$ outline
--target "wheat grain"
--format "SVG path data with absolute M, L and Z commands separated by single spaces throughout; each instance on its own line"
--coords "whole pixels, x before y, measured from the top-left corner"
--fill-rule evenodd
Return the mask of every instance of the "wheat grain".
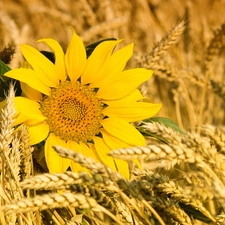
M 1 114 L 1 118 L 0 125 L 1 129 L 0 134 L 0 153 L 2 154 L 4 150 L 4 154 L 9 154 L 9 146 L 12 140 L 13 136 L 13 130 L 14 132 L 13 124 L 15 120 L 14 121 L 14 116 L 16 112 L 14 106 L 14 99 L 15 93 L 14 95 L 13 85 L 11 84 L 9 88 L 8 96 L 6 98 L 6 104 L 4 108 L 2 109 Z
M 104 189 L 100 189 L 96 187 L 93 187 L 90 185 L 85 186 L 81 185 L 71 185 L 68 189 L 73 192 L 77 193 L 81 193 L 87 196 L 89 196 L 95 199 L 98 204 L 102 206 L 108 210 L 112 213 L 116 215 L 118 212 L 118 211 L 113 200 L 113 193 L 110 194 L 109 190 L 108 192 L 107 190 L 107 195 L 105 194 Z M 80 188 L 81 186 L 85 188 Z
M 9 157 L 8 155 L 9 159 L 10 165 L 12 171 L 14 175 L 13 175 L 15 179 L 16 179 L 18 183 L 19 182 L 21 178 L 20 177 L 20 168 L 21 158 L 21 154 L 19 150 L 20 142 L 19 137 L 18 139 L 18 135 L 15 135 L 15 136 L 12 141 L 12 146 L 10 150 Z
M 28 178 L 21 182 L 20 184 L 23 189 L 47 189 L 51 190 L 56 189 L 61 189 L 65 188 L 69 185 L 78 184 L 87 184 L 94 185 L 92 184 L 99 185 L 107 185 L 107 182 L 103 180 L 100 176 L 96 175 L 94 175 L 91 177 L 86 173 L 85 172 L 77 173 L 69 171 L 64 172 L 66 173 L 51 174 L 47 173 Z
M 179 76 L 172 66 L 167 64 L 162 60 L 160 60 L 156 62 L 152 65 L 151 69 L 154 71 L 154 75 L 160 78 L 170 82 L 175 82 L 175 83 L 179 82 Z
M 202 128 L 202 134 L 210 138 L 210 139 L 216 147 L 218 151 L 224 154 L 225 152 L 225 134 L 221 129 L 220 127 L 216 127 L 208 124 L 209 125 L 203 125 Z
M 85 157 L 81 154 L 65 148 L 58 146 L 53 146 L 53 147 L 55 150 L 60 156 L 72 159 L 73 161 L 78 163 L 84 167 L 85 167 L 94 173 L 103 175 L 109 178 L 119 179 L 122 178 L 121 174 L 113 171 L 112 169 L 102 164 L 103 163 L 96 162 L 91 158 L 87 158 Z
M 185 26 L 185 25 L 184 21 L 181 21 L 181 22 L 174 26 L 167 34 L 153 49 L 150 53 L 143 58 L 142 66 L 146 68 L 152 68 L 155 63 L 156 62 L 166 53 L 167 49 L 177 42 L 177 38 L 183 33 Z
M 213 38 L 211 40 L 209 45 L 207 49 L 206 60 L 206 68 L 209 68 L 208 62 L 209 64 L 213 59 L 219 52 L 220 50 L 223 46 L 223 37 L 225 34 L 225 24 L 223 23 L 220 28 L 220 29 L 215 32 Z
M 223 45 L 223 37 L 225 33 L 225 24 L 222 24 L 220 29 L 215 33 L 213 38 L 211 39 L 210 44 L 207 49 L 207 53 L 205 63 L 205 73 L 204 88 L 202 94 L 200 103 L 199 108 L 199 115 L 200 115 L 198 123 L 198 133 L 200 133 L 200 127 L 202 124 L 202 117 L 205 104 L 205 100 L 207 89 L 208 84 L 210 77 L 210 69 L 213 58 L 218 54 L 220 50 Z
M 202 202 L 207 202 L 214 199 L 215 198 L 211 190 L 211 186 L 208 185 L 204 187 L 198 187 L 193 185 L 188 187 L 185 189 L 184 187 L 184 194 L 190 197 L 191 198 L 196 199 Z
M 133 224 L 133 220 L 131 212 L 130 213 L 128 206 L 127 208 L 126 204 L 121 201 L 119 201 L 115 199 L 115 202 L 117 209 L 118 210 L 121 217 L 125 224 Z
M 20 173 L 21 171 L 22 181 L 25 177 L 26 178 L 31 175 L 33 170 L 32 165 L 32 153 L 34 149 L 34 148 L 29 145 L 29 136 L 27 128 L 23 125 L 22 125 L 20 129 L 20 144 L 21 158 Z
M 166 220 L 171 220 L 171 218 L 177 222 L 177 223 L 185 225 L 191 225 L 193 224 L 189 216 L 174 202 L 169 199 L 163 199 L 159 197 L 155 197 L 154 199 L 153 197 L 151 201 L 153 205 L 154 206 L 162 211 L 166 214 L 162 217 Z M 162 214 L 161 212 L 160 214 Z
M 42 210 L 55 208 L 59 208 L 68 206 L 79 207 L 84 209 L 93 208 L 97 205 L 96 201 L 93 198 L 87 197 L 81 194 L 74 194 L 66 192 L 60 194 L 56 193 L 51 193 L 44 195 L 35 197 L 30 199 L 26 198 L 20 200 L 13 204 L 8 204 L 3 207 L 0 208 L 0 210 L 4 212 L 5 214 L 14 213 L 23 213 L 30 212 L 38 210 Z
M 185 145 L 189 146 L 190 147 L 196 151 L 194 152 L 199 152 L 200 150 L 200 153 L 208 163 L 208 170 L 207 169 L 207 168 L 203 166 L 204 164 L 203 162 L 198 162 L 197 165 L 198 166 L 203 169 L 205 168 L 208 172 L 211 170 L 213 170 L 217 176 L 221 178 L 224 183 L 225 181 L 224 177 L 225 173 L 225 169 L 224 164 L 225 156 L 219 153 L 214 145 L 211 145 L 209 139 L 202 137 L 201 137 L 197 134 L 192 133 L 188 133 L 184 141 Z M 209 165 L 211 167 L 209 170 Z
M 179 163 L 180 161 L 184 161 L 189 163 L 193 163 L 197 161 L 201 161 L 202 159 L 201 155 L 197 154 L 191 149 L 187 148 L 183 145 L 178 145 L 180 146 L 175 145 L 160 144 L 156 145 L 149 145 L 144 147 L 142 146 L 133 147 L 127 148 L 123 148 L 111 151 L 109 154 L 110 156 L 121 159 L 126 160 L 138 159 L 141 163 L 144 168 L 148 163 L 159 160 L 163 159 L 167 160 L 161 163 L 161 166 L 168 166 L 169 162 L 173 164 Z

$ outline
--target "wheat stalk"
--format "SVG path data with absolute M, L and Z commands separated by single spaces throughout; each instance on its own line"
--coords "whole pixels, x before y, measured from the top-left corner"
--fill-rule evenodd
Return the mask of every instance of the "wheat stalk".
M 55 208 L 59 208 L 68 206 L 79 207 L 84 209 L 93 208 L 97 206 L 97 202 L 92 198 L 87 197 L 81 194 L 74 194 L 66 192 L 64 192 L 59 194 L 57 193 L 51 193 L 40 196 L 36 196 L 35 198 L 27 198 L 21 199 L 15 203 L 13 204 L 6 204 L 5 206 L 1 207 L 0 208 L 1 211 L 6 214 L 13 213 L 21 213 L 32 212 L 38 210 L 42 210 Z
M 120 173 L 114 171 L 110 168 L 98 162 L 96 162 L 91 158 L 87 158 L 85 157 L 81 154 L 65 148 L 58 146 L 53 146 L 53 147 L 58 154 L 62 157 L 68 158 L 78 163 L 84 167 L 85 167 L 94 173 L 103 175 L 109 178 L 119 179 L 123 177 L 122 176 Z
M 150 53 L 143 57 L 142 61 L 141 66 L 147 68 L 152 68 L 156 63 L 166 52 L 170 47 L 176 43 L 178 38 L 183 32 L 185 28 L 185 22 L 183 21 L 181 21 L 171 29 L 163 39 L 158 43 L 156 45 L 152 50 Z
M 69 171 L 67 171 L 64 173 L 51 174 L 47 173 L 43 174 L 34 176 L 27 179 L 23 180 L 20 184 L 23 189 L 47 189 L 51 190 L 56 189 L 63 189 L 67 187 L 68 185 L 79 184 L 100 185 L 98 186 L 107 185 L 107 181 L 103 180 L 99 175 L 95 174 L 91 177 L 86 173 L 85 172 L 77 173 Z

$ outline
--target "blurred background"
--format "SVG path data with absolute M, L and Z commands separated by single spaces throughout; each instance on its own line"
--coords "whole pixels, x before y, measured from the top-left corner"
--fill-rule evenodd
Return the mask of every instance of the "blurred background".
M 86 45 L 104 38 L 116 38 L 125 40 L 118 47 L 122 47 L 132 42 L 135 44 L 134 53 L 132 58 L 127 65 L 127 69 L 141 66 L 154 70 L 154 76 L 140 88 L 147 97 L 154 103 L 162 102 L 163 106 L 158 116 L 168 117 L 176 122 L 182 129 L 195 130 L 203 124 L 224 125 L 225 120 L 224 105 L 225 98 L 224 77 L 225 64 L 224 59 L 225 27 L 224 0 L 107 0 L 0 0 L 0 52 L 9 45 L 15 46 L 15 53 L 9 66 L 13 68 L 19 67 L 23 60 L 19 48 L 20 43 L 30 44 L 41 50 L 49 50 L 44 44 L 35 42 L 39 39 L 51 37 L 57 40 L 66 51 L 72 32 L 71 25 L 81 37 Z

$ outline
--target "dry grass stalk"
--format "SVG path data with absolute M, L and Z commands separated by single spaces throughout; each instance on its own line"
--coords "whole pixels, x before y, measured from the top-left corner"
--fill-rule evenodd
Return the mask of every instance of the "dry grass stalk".
M 218 96 L 222 98 L 223 101 L 225 101 L 225 90 L 224 85 L 225 87 L 224 83 L 222 83 L 214 81 L 211 79 L 210 82 L 212 88 L 214 93 L 218 95 Z
M 205 100 L 207 89 L 208 84 L 210 77 L 210 71 L 211 63 L 214 57 L 218 54 L 220 50 L 223 46 L 223 37 L 225 34 L 225 25 L 224 22 L 221 26 L 221 28 L 215 33 L 213 38 L 211 39 L 209 47 L 207 48 L 207 52 L 205 66 L 205 74 L 204 87 L 201 98 L 199 112 L 200 118 L 199 116 L 198 128 L 198 132 L 200 132 L 200 127 L 202 124 L 202 119 L 203 111 L 205 107 Z
M 106 32 L 110 29 L 112 30 L 115 29 L 115 30 L 122 26 L 126 25 L 127 21 L 127 18 L 125 17 L 120 17 L 122 18 L 118 18 L 111 20 L 113 21 L 109 21 L 102 23 L 101 23 L 92 27 L 83 33 L 81 37 L 82 37 L 83 41 L 88 42 L 92 39 L 99 34 L 101 34 L 103 31 Z
M 209 68 L 208 62 L 209 64 L 213 59 L 215 57 L 219 54 L 220 50 L 223 46 L 223 38 L 225 34 L 225 23 L 223 23 L 222 25 L 221 23 L 221 28 L 217 30 L 214 34 L 213 38 L 211 40 L 209 45 L 207 49 L 206 60 L 205 65 L 206 69 L 210 69 Z
M 124 45 L 134 41 L 135 45 L 135 55 L 144 56 L 147 52 L 151 52 L 154 45 L 167 35 L 167 31 L 183 17 L 186 22 L 186 28 L 182 35 L 180 35 L 179 43 L 169 50 L 167 49 L 162 62 L 162 57 L 152 66 L 155 75 L 148 84 L 147 94 L 154 101 L 163 102 L 164 106 L 159 115 L 170 117 L 178 122 L 179 116 L 174 113 L 174 103 L 171 96 L 171 89 L 177 89 L 176 83 L 180 79 L 184 79 L 188 87 L 188 92 L 183 92 L 178 99 L 179 104 L 176 103 L 179 108 L 182 115 L 182 120 L 184 128 L 192 129 L 197 125 L 200 118 L 199 113 L 199 107 L 190 115 L 184 113 L 189 106 L 189 102 L 184 104 L 183 96 L 190 96 L 194 106 L 199 104 L 196 92 L 199 92 L 199 88 L 204 86 L 205 74 L 204 67 L 208 53 L 214 56 L 216 60 L 212 60 L 211 65 L 211 70 L 215 75 L 212 80 L 219 85 L 223 80 L 224 69 L 223 62 L 223 54 L 217 47 L 224 43 L 222 37 L 220 45 L 215 44 L 219 39 L 213 38 L 218 36 L 218 32 L 213 33 L 223 22 L 223 13 L 221 10 L 224 6 L 224 2 L 218 1 L 213 2 L 206 0 L 204 6 L 200 1 L 192 2 L 171 0 L 164 2 L 143 0 L 139 2 L 125 0 L 123 3 L 117 0 L 113 2 L 107 1 L 92 1 L 86 0 L 78 1 L 72 4 L 70 1 L 64 2 L 58 1 L 54 3 L 52 1 L 34 0 L 31 2 L 24 0 L 20 3 L 13 0 L 7 1 L 3 0 L 0 4 L 3 15 L 1 19 L 7 22 L 9 17 L 17 29 L 8 29 L 8 25 L 0 21 L 0 29 L 2 36 L 0 44 L 3 48 L 6 45 L 13 39 L 15 43 L 30 43 L 37 45 L 35 41 L 40 38 L 49 37 L 53 37 L 59 40 L 65 50 L 69 39 L 70 30 L 69 26 L 72 25 L 79 35 L 84 35 L 89 43 L 104 38 L 112 37 L 119 38 L 124 38 Z M 221 122 L 224 117 L 224 113 L 221 107 L 223 103 L 215 100 L 213 103 L 220 112 L 220 116 L 213 111 L 204 110 L 203 114 L 203 123 L 210 123 L 214 120 L 217 125 Z M 193 73 L 196 77 L 203 78 L 198 81 L 199 86 L 194 85 L 191 79 L 184 78 L 183 73 Z M 89 37 L 85 34 L 101 24 L 108 24 L 107 31 L 103 29 L 93 33 Z M 22 57 L 16 54 L 11 65 L 16 66 L 21 65 Z M 125 24 L 115 26 L 112 24 L 121 18 L 126 18 Z M 134 56 L 129 62 L 128 67 L 138 66 Z M 215 96 L 208 95 L 209 91 L 208 86 L 205 101 L 214 100 Z M 40 20 L 45 21 L 45 27 L 40 27 Z M 44 45 L 38 44 L 39 48 L 43 50 Z M 193 115 L 198 118 L 192 122 Z M 207 85 L 211 86 L 209 81 Z M 11 34 L 15 31 L 15 35 Z

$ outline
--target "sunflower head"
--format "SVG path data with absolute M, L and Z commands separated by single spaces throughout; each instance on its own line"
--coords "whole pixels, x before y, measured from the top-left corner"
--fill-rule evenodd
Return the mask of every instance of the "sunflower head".
M 54 145 L 60 145 L 81 153 L 105 164 L 127 176 L 129 172 L 127 163 L 108 156 L 109 150 L 117 148 L 140 145 L 145 145 L 145 139 L 135 128 L 131 123 L 154 116 L 159 110 L 162 104 L 155 104 L 143 101 L 143 97 L 137 87 L 152 76 L 152 71 L 143 68 L 124 70 L 127 62 L 132 55 L 133 49 L 133 43 L 114 52 L 114 49 L 122 40 L 107 40 L 97 45 L 89 57 L 87 57 L 86 50 L 82 41 L 74 31 L 71 40 L 65 54 L 58 42 L 52 39 L 43 39 L 39 42 L 45 42 L 54 51 L 54 63 L 42 54 L 36 49 L 28 45 L 20 45 L 23 55 L 29 64 L 31 68 L 20 68 L 9 71 L 4 75 L 20 81 L 23 95 L 15 98 L 15 105 L 17 112 L 15 125 L 24 124 L 29 128 L 30 141 L 31 145 L 39 143 L 45 139 L 45 157 L 50 172 L 64 172 L 69 166 L 73 171 L 84 170 L 84 168 L 68 159 L 62 158 L 56 154 L 52 147 Z
M 66 81 L 59 85 L 57 89 L 53 89 L 51 92 L 51 96 L 46 96 L 44 100 L 41 102 L 41 106 L 40 110 L 44 116 L 46 116 L 49 126 L 51 132 L 58 136 L 63 140 L 67 141 L 72 140 L 78 143 L 80 142 L 87 143 L 92 140 L 92 137 L 99 134 L 99 131 L 101 127 L 101 122 L 104 118 L 102 110 L 103 110 L 103 103 L 97 98 L 94 90 L 87 85 L 83 85 L 79 82 L 72 82 Z

